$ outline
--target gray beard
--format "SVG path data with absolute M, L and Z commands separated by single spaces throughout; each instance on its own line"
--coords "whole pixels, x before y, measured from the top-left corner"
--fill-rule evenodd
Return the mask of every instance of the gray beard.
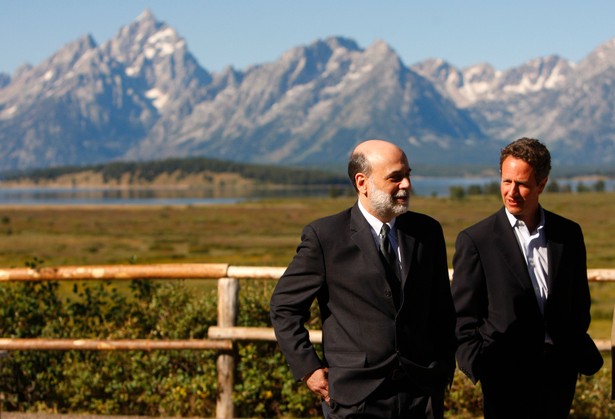
M 396 203 L 394 197 L 379 189 L 374 186 L 373 182 L 370 181 L 371 190 L 370 199 L 370 203 L 373 210 L 379 217 L 386 219 L 392 219 L 408 211 L 408 204 Z M 408 194 L 408 191 L 399 191 L 398 195 Z

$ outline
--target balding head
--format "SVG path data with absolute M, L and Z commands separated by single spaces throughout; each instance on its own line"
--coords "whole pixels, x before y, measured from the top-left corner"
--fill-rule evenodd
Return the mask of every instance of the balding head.
M 361 143 L 353 151 L 349 160 L 348 173 L 357 193 L 359 201 L 368 212 L 384 222 L 388 222 L 393 218 L 407 211 L 411 186 L 410 177 L 410 168 L 405 153 L 396 145 L 384 140 L 370 140 Z
M 399 159 L 400 155 L 407 161 L 405 154 L 398 146 L 388 141 L 377 139 L 365 141 L 357 145 L 351 154 L 348 164 L 348 175 L 356 192 L 358 192 L 356 180 L 356 174 L 361 173 L 368 177 L 371 175 L 372 169 L 374 164 L 387 160 L 392 160 Z

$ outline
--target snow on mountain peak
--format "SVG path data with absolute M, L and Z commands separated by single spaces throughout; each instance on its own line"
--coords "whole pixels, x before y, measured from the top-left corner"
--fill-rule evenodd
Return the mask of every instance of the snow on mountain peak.
M 171 55 L 178 49 L 185 48 L 185 41 L 179 37 L 174 29 L 170 28 L 166 28 L 157 32 L 148 38 L 144 51 L 145 58 L 151 59 L 155 56 L 163 57 L 166 56 Z
M 211 75 L 191 56 L 186 42 L 173 28 L 157 20 L 147 8 L 135 21 L 121 28 L 117 36 L 99 48 L 89 35 L 65 47 L 39 65 L 20 69 L 8 82 L 0 76 L 0 121 L 6 129 L 0 130 L 6 158 L 0 160 L 0 169 L 31 166 L 33 154 L 55 153 L 38 164 L 53 165 L 97 162 L 112 159 L 143 159 L 185 155 L 207 154 L 219 158 L 265 162 L 307 163 L 346 156 L 356 136 L 382 135 L 402 140 L 416 152 L 420 146 L 426 159 L 458 161 L 461 157 L 475 159 L 482 153 L 464 148 L 469 139 L 483 147 L 487 141 L 506 140 L 522 130 L 563 142 L 568 132 L 593 147 L 585 155 L 603 160 L 615 154 L 610 90 L 615 62 L 615 39 L 599 47 L 575 68 L 572 62 L 553 56 L 536 59 L 505 71 L 496 71 L 490 64 L 478 64 L 461 70 L 438 57 L 407 68 L 389 45 L 380 39 L 364 50 L 349 38 L 333 37 L 289 50 L 273 63 L 257 64 L 241 72 L 228 67 L 224 72 Z M 596 148 L 598 131 L 604 138 Z M 596 122 L 606 121 L 596 130 Z M 548 118 L 543 110 L 549 108 Z

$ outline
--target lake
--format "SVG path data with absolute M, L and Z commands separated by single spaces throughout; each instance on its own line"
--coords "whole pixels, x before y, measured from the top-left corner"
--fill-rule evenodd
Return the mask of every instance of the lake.
M 221 192 L 208 189 L 145 188 L 131 189 L 110 188 L 106 189 L 66 188 L 0 188 L 0 205 L 161 205 L 188 205 L 227 204 L 266 198 L 286 198 L 311 196 L 318 197 L 331 196 L 334 188 L 338 193 L 353 194 L 350 185 L 345 189 L 338 186 L 310 187 L 271 189 L 257 189 Z M 471 185 L 485 186 L 500 180 L 495 177 L 473 177 L 469 178 L 451 177 L 416 177 L 412 178 L 413 191 L 419 196 L 449 197 L 450 187 L 457 186 L 467 189 Z M 575 191 L 580 181 L 556 179 L 560 186 L 568 185 Z M 606 191 L 615 191 L 615 178 L 604 181 Z M 584 185 L 592 187 L 596 181 L 584 181 Z

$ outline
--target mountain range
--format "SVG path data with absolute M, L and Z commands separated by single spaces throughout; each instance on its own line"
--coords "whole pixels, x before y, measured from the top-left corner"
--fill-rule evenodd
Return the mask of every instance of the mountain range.
M 609 166 L 615 163 L 615 38 L 599 46 L 578 63 L 556 56 L 541 57 L 502 72 L 485 63 L 459 69 L 442 59 L 430 59 L 407 66 L 385 41 L 376 41 L 365 49 L 349 38 L 331 37 L 285 51 L 276 61 L 254 65 L 242 70 L 229 67 L 218 73 L 210 73 L 189 51 L 188 42 L 174 30 L 147 10 L 101 46 L 88 34 L 65 46 L 36 66 L 23 66 L 10 75 L 0 74 L 0 171 L 91 164 L 122 160 L 139 161 L 196 156 L 255 163 L 320 166 L 345 162 L 352 147 L 366 138 L 386 138 L 406 149 L 411 162 L 433 165 L 496 164 L 500 147 L 521 136 L 537 137 L 549 146 L 555 163 L 567 165 Z

